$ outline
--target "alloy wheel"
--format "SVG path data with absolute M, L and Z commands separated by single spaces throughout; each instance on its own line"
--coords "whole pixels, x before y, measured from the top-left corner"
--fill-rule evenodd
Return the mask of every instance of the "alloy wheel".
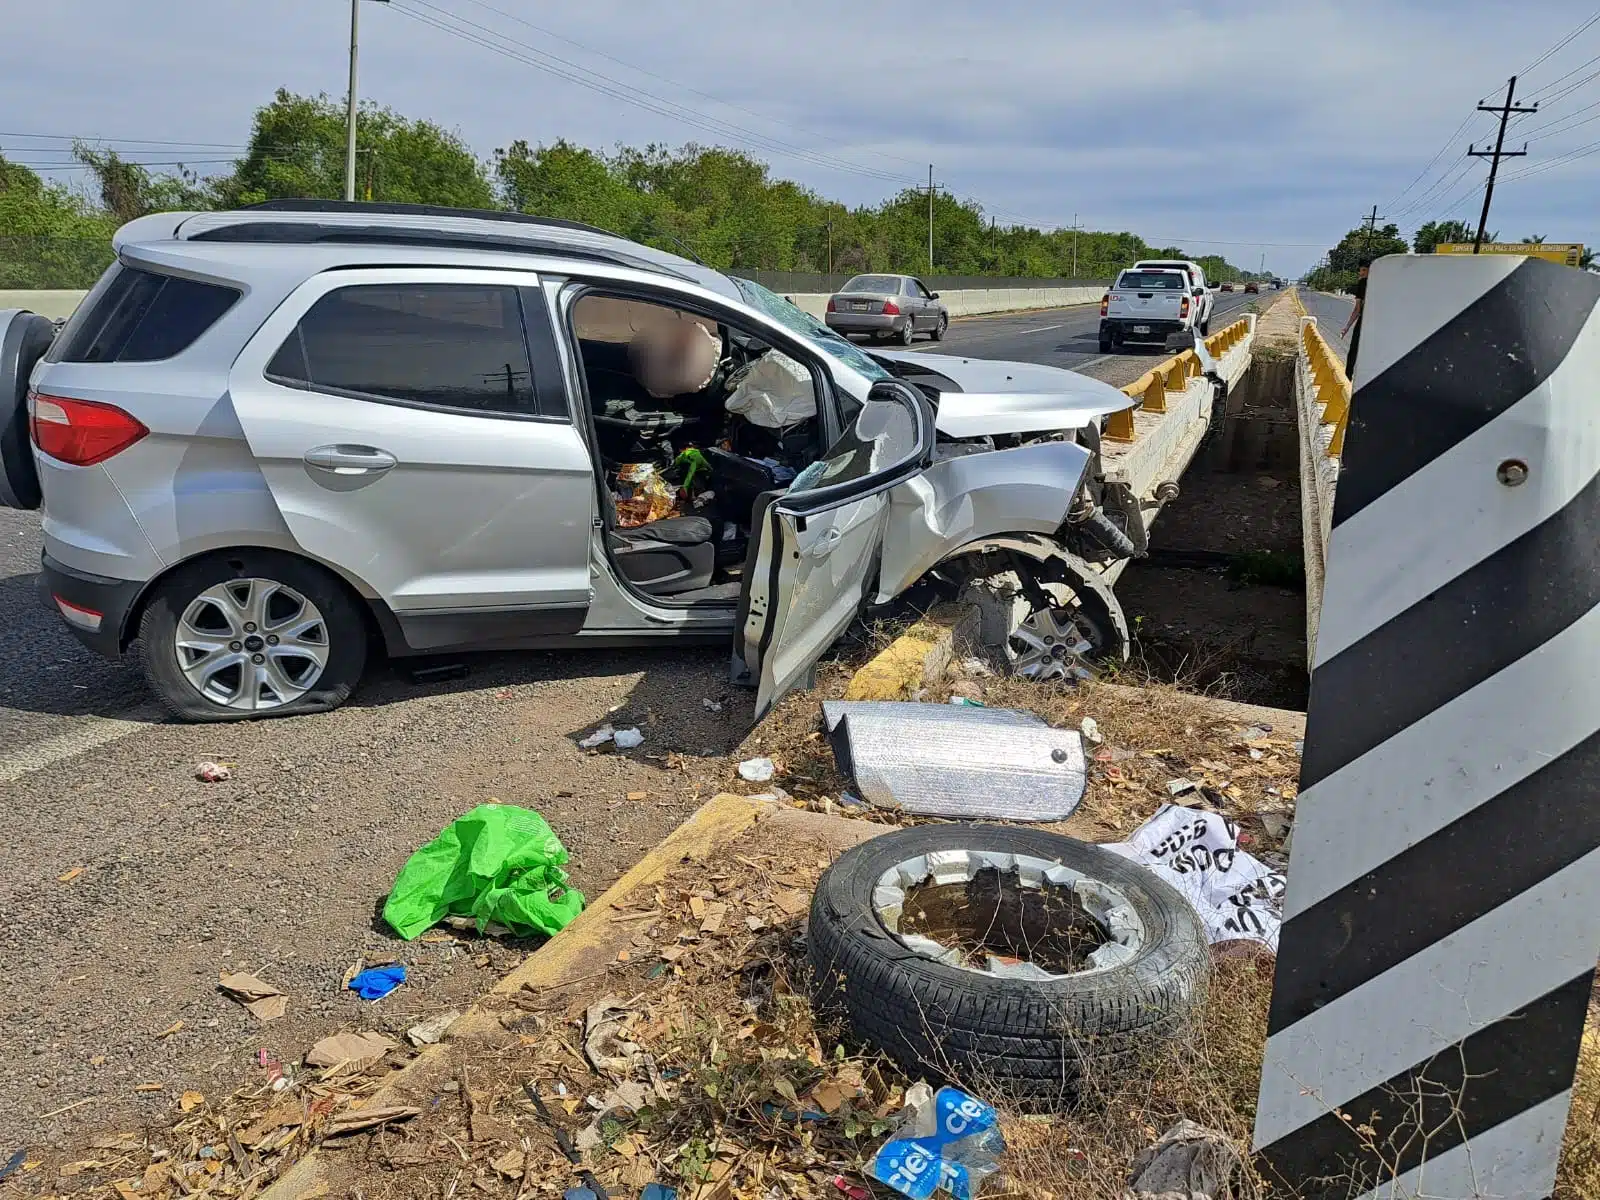
M 258 577 L 227 580 L 205 589 L 187 605 L 178 623 L 175 644 L 178 666 L 191 686 L 207 700 L 226 708 L 248 711 L 268 710 L 294 702 L 315 686 L 327 664 L 330 649 L 327 623 L 318 608 L 299 591 L 273 580 Z

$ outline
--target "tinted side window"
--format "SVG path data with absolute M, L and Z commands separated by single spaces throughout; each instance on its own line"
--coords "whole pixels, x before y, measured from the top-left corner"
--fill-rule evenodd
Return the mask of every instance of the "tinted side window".
M 235 289 L 157 273 L 123 265 L 78 320 L 76 313 L 58 362 L 147 362 L 170 358 L 188 347 L 238 301 L 241 293 Z
M 369 398 L 486 413 L 532 415 L 539 413 L 518 290 L 507 286 L 434 284 L 351 286 L 326 294 L 308 311 L 266 368 L 267 377 L 279 383 Z

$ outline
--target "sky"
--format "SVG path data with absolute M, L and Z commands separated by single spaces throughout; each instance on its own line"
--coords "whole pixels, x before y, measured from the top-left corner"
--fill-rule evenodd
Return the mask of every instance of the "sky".
M 1530 152 L 1503 165 L 1489 226 L 1506 240 L 1600 241 L 1600 19 L 1538 62 L 1594 16 L 1600 0 L 1416 0 L 1138 5 L 952 0 L 763 0 L 701 0 L 679 5 L 620 0 L 533 4 L 525 0 L 360 0 L 360 95 L 456 130 L 481 157 L 519 137 L 536 144 L 563 138 L 599 149 L 656 142 L 734 145 L 768 160 L 775 174 L 852 205 L 874 202 L 928 178 L 980 204 L 1000 222 L 1134 231 L 1149 240 L 1298 276 L 1374 206 L 1408 236 L 1423 220 L 1454 215 L 1475 224 L 1488 164 L 1464 156 L 1470 142 L 1492 144 L 1496 118 L 1473 110 L 1503 97 L 1508 76 L 1521 72 L 1517 96 L 1541 98 L 1541 113 L 1515 119 L 1506 146 Z M 280 87 L 342 98 L 346 91 L 350 10 L 348 0 L 51 0 L 9 20 L 0 47 L 0 152 L 70 181 L 68 137 L 95 138 L 140 160 L 219 172 L 247 139 L 251 114 Z

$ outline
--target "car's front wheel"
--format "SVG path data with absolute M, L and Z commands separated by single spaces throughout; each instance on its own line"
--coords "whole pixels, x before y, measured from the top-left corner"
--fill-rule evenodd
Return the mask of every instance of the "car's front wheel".
M 941 313 L 938 322 L 931 334 L 932 340 L 936 342 L 942 341 L 947 331 L 949 319 L 947 314 Z
M 161 582 L 142 613 L 138 638 L 147 679 L 162 704 L 178 718 L 192 722 L 215 722 L 326 711 L 342 705 L 360 680 L 367 658 L 367 630 L 357 603 L 343 584 L 323 569 L 287 554 L 260 550 L 240 550 L 207 557 L 182 566 Z

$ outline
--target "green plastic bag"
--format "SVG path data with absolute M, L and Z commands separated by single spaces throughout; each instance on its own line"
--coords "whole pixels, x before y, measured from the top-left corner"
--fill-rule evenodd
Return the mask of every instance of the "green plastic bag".
M 554 934 L 571 922 L 584 907 L 583 894 L 565 887 L 568 876 L 561 868 L 570 856 L 544 818 L 534 811 L 514 805 L 483 804 L 454 820 L 437 837 L 416 851 L 401 870 L 382 911 L 386 922 L 403 938 L 410 941 L 449 915 L 474 916 L 480 933 L 490 922 L 500 923 L 519 935 Z

